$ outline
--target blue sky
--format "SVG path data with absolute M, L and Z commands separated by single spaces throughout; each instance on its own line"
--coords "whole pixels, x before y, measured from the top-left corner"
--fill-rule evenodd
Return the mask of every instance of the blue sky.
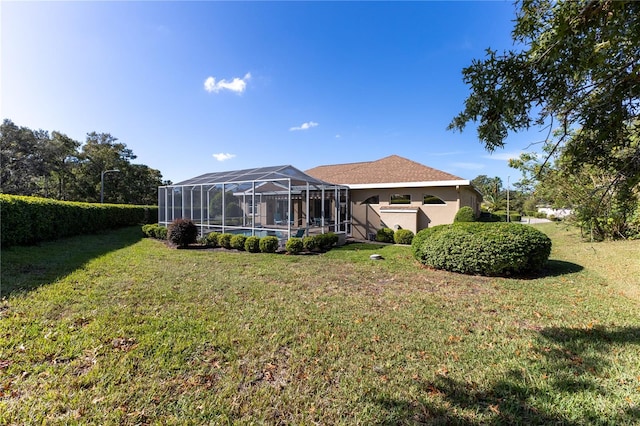
M 1 116 L 23 126 L 60 131 L 81 142 L 90 131 L 111 133 L 135 152 L 138 162 L 160 170 L 165 178 L 175 182 L 207 172 L 287 164 L 303 170 L 319 165 L 375 160 L 394 153 L 468 179 L 484 174 L 517 181 L 520 173 L 507 167 L 507 160 L 544 136 L 537 130 L 510 136 L 506 148 L 490 155 L 478 141 L 473 125 L 460 134 L 445 130 L 447 125 L 461 109 L 468 92 L 460 71 L 475 58 L 482 58 L 487 47 L 499 50 L 513 48 L 510 35 L 516 10 L 512 2 L 323 2 L 1 2 Z

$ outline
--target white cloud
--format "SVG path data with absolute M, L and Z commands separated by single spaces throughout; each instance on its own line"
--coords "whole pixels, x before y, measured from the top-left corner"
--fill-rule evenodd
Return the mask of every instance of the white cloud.
M 483 156 L 483 158 L 485 158 L 493 160 L 506 161 L 519 158 L 521 156 L 520 155 L 524 152 L 521 151 L 517 152 L 508 152 L 496 153 Z
M 457 162 L 453 163 L 452 162 L 452 166 L 457 168 L 469 170 L 479 170 L 484 168 L 485 166 L 484 164 L 478 163 Z
M 217 93 L 223 90 L 228 90 L 239 94 L 243 93 L 246 89 L 247 81 L 251 78 L 251 74 L 247 73 L 243 78 L 234 77 L 232 81 L 228 81 L 224 79 L 218 81 L 212 76 L 207 78 L 204 83 L 204 88 L 207 92 L 212 93 Z
M 213 157 L 217 159 L 215 160 L 222 162 L 233 158 L 237 156 L 235 154 L 225 153 L 216 153 L 218 154 L 213 154 Z
M 293 131 L 307 130 L 314 127 L 315 127 L 319 125 L 320 124 L 315 122 L 311 121 L 310 122 L 306 122 L 301 125 L 297 127 L 292 127 L 288 130 Z

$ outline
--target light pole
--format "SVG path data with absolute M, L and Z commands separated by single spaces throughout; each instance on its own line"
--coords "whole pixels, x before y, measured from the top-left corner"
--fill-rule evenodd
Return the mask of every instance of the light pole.
M 113 169 L 109 170 L 106 170 L 101 172 L 101 188 L 100 201 L 101 205 L 103 203 L 104 195 L 104 176 L 106 173 L 113 172 L 120 172 L 120 170 L 118 169 Z
M 510 191 L 509 184 L 510 176 L 508 176 L 507 179 L 507 222 L 510 222 L 510 198 L 509 189 Z

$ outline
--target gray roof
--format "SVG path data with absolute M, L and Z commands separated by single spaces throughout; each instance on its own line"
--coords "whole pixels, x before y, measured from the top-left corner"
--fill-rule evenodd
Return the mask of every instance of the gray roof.
M 260 182 L 291 179 L 291 185 L 304 185 L 308 184 L 318 186 L 335 186 L 335 185 L 313 177 L 305 173 L 290 165 L 284 165 L 231 171 L 207 173 L 199 176 L 176 183 L 170 186 L 219 184 L 228 183 L 241 183 L 256 181 Z

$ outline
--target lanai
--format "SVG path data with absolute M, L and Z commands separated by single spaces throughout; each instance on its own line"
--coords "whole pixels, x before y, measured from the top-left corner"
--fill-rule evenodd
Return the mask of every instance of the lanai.
M 349 196 L 347 187 L 333 184 L 314 178 L 289 165 L 203 174 L 172 185 L 159 187 L 159 223 L 166 226 L 177 218 L 188 218 L 198 225 L 201 236 L 211 231 L 237 233 L 248 235 L 276 235 L 285 240 L 299 232 L 307 234 L 328 232 L 347 233 L 349 229 Z

